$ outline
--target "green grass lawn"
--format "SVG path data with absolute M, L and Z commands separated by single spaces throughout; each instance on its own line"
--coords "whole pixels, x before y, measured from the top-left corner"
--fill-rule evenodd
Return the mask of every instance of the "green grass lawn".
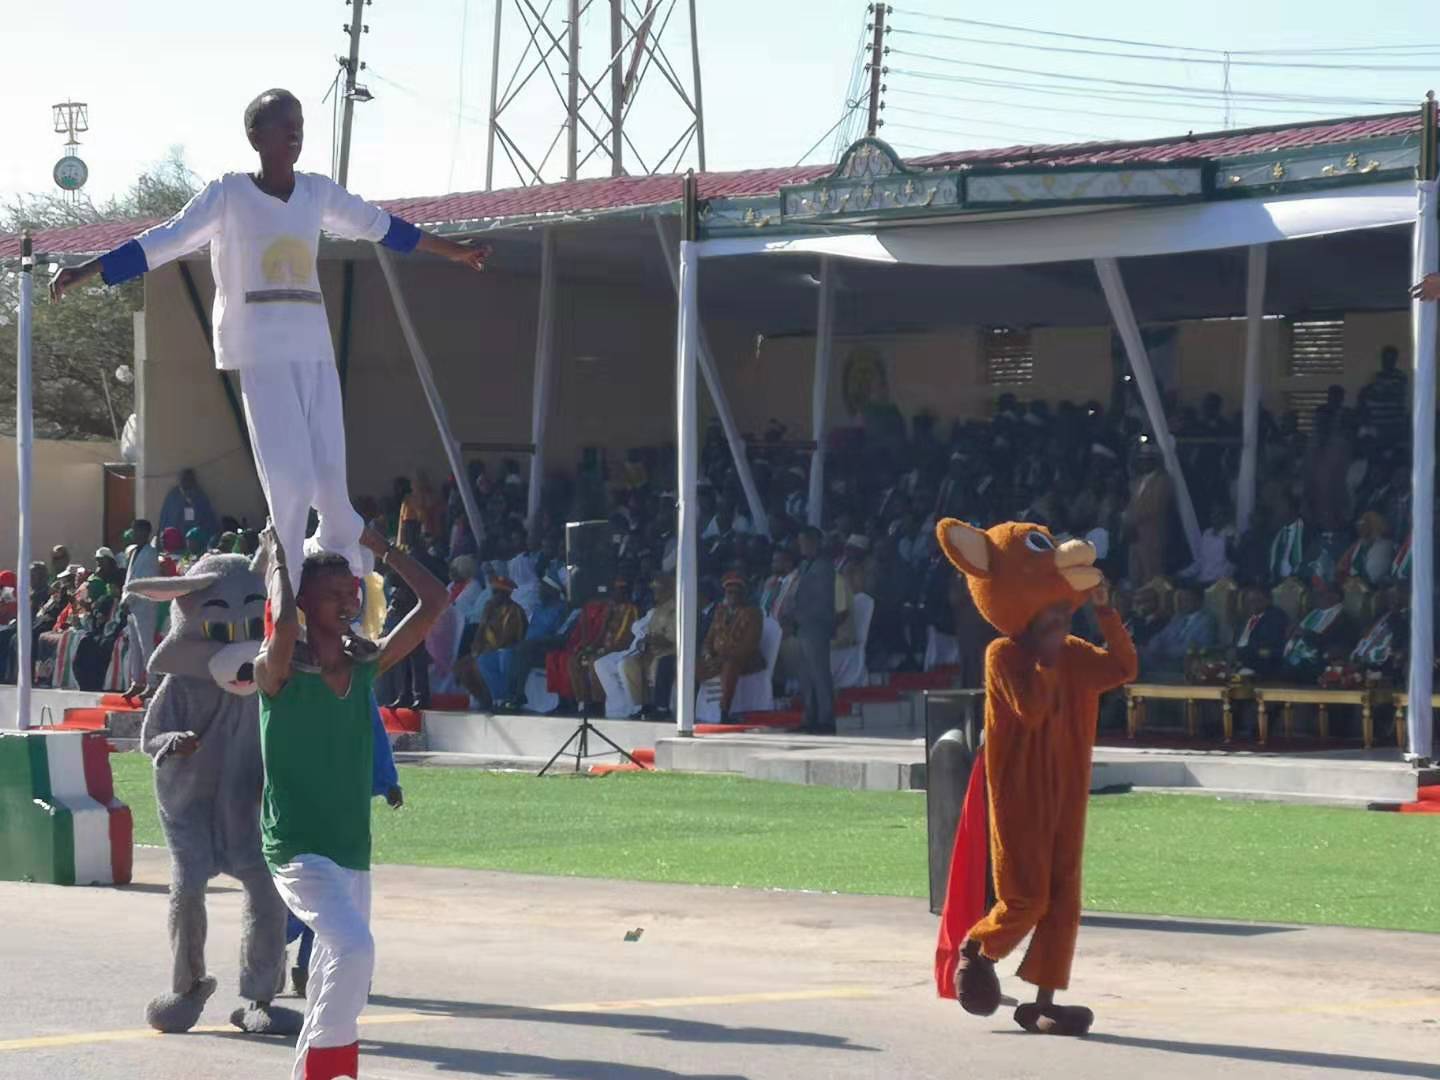
M 765 783 L 729 777 L 671 774 L 621 774 L 603 779 L 497 774 L 462 768 L 401 767 L 408 805 L 398 813 L 375 800 L 375 861 L 573 876 L 925 897 L 927 891 L 924 798 L 916 793 L 869 793 Z M 1280 804 L 1228 802 L 1198 796 L 1114 795 L 1092 799 L 1087 840 L 1085 903 L 1092 910 L 1433 931 L 1440 927 L 1440 871 L 1435 862 L 1440 819 Z M 155 814 L 148 759 L 133 753 L 112 756 L 118 794 L 134 808 L 137 843 L 163 844 Z

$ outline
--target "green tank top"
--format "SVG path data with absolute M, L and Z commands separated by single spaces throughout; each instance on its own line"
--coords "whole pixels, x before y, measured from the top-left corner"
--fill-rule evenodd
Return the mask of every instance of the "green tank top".
M 377 665 L 372 661 L 354 664 L 350 689 L 344 698 L 337 696 L 317 670 L 296 665 L 288 682 L 273 699 L 260 691 L 260 735 L 265 777 L 261 814 L 263 855 L 272 870 L 303 854 L 321 855 L 350 870 L 370 870 L 373 731 L 371 696 Z

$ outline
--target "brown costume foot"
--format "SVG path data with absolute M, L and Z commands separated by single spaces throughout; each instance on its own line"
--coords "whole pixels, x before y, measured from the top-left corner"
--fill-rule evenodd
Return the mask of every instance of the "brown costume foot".
M 1060 1006 L 1052 1004 L 1044 1005 L 1032 1002 L 1019 1005 L 1014 1015 L 1018 1025 L 1029 1033 L 1068 1036 L 1083 1036 L 1088 1034 L 1095 1018 L 1091 1010 L 1082 1006 Z
M 955 981 L 958 1000 L 966 1012 L 979 1016 L 990 1016 L 996 1012 L 1000 1003 L 1001 992 L 994 962 L 984 957 L 977 942 L 968 939 L 962 947 L 956 965 Z

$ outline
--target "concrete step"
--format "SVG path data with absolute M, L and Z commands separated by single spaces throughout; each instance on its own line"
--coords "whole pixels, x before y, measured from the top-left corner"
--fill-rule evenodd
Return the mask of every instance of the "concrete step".
M 1096 749 L 1091 787 L 1098 788 L 1127 785 L 1147 789 L 1198 789 L 1254 798 L 1294 798 L 1300 801 L 1326 800 L 1339 803 L 1404 802 L 1415 800 L 1422 776 L 1394 752 L 1392 756 L 1343 752 L 1296 755 L 1208 752 L 1171 752 L 1102 748 Z
M 580 720 L 572 717 L 559 717 L 428 711 L 421 717 L 424 746 L 428 751 L 475 754 L 508 759 L 549 758 L 576 730 Z M 656 739 L 674 733 L 674 724 L 645 721 L 615 720 L 592 718 L 592 726 L 628 751 L 655 745 Z M 600 738 L 591 737 L 592 751 L 608 749 Z
M 868 791 L 921 791 L 925 789 L 926 767 L 924 761 L 886 759 L 840 751 L 831 752 L 813 751 L 753 755 L 745 762 L 745 775 L 750 779 Z
M 139 738 L 145 714 L 144 710 L 111 710 L 106 713 L 106 726 L 112 741 L 117 738 L 126 739 Z

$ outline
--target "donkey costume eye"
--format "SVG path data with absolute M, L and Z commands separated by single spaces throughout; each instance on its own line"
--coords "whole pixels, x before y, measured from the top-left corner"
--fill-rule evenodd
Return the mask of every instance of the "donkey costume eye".
M 1044 533 L 1037 531 L 1027 533 L 1025 542 L 1031 550 L 1042 553 L 1055 550 L 1055 546 L 1052 540 Z

